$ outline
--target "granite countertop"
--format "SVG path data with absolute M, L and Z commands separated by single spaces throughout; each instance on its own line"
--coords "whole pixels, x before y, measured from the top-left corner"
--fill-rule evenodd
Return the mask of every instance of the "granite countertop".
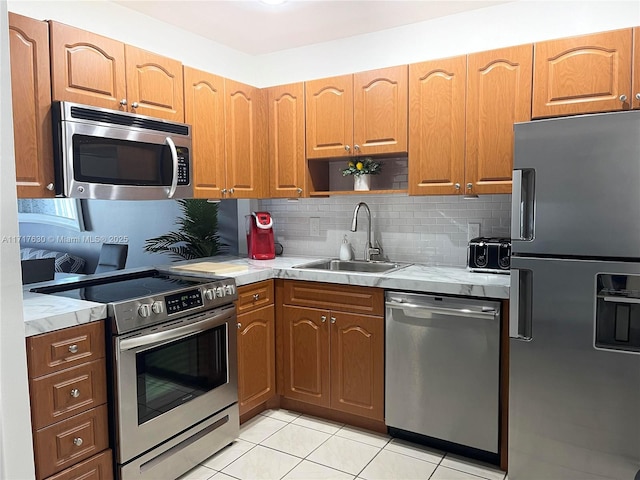
M 234 277 L 238 286 L 245 285 L 274 278 L 291 279 L 382 288 L 392 290 L 403 290 L 430 293 L 459 295 L 497 299 L 509 299 L 509 275 L 473 273 L 464 268 L 456 267 L 437 267 L 414 264 L 386 274 L 326 271 L 302 269 L 292 267 L 321 259 L 317 257 L 277 257 L 272 260 L 263 261 L 237 257 L 221 256 L 171 264 L 154 266 L 161 270 L 207 278 L 217 274 L 176 269 L 173 267 L 208 261 L 218 263 L 226 263 L 246 267 L 243 271 L 219 274 L 225 276 Z M 106 318 L 106 305 L 56 296 L 32 293 L 25 288 L 23 299 L 24 303 L 25 337 L 31 336 Z

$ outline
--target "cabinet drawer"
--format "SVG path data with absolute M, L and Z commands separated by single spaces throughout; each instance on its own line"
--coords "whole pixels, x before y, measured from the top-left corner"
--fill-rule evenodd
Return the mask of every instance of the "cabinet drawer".
M 47 480 L 113 480 L 112 451 L 109 449 L 69 468 L 53 476 L 47 478 Z
M 30 378 L 34 378 L 105 357 L 105 344 L 104 321 L 98 321 L 87 324 L 27 338 L 27 351 L 28 369 Z
M 237 289 L 238 296 L 237 305 L 238 314 L 269 305 L 274 304 L 274 289 L 272 280 L 268 280 L 253 284 L 239 287 Z
M 37 469 L 37 478 L 42 479 L 54 474 L 78 462 L 86 459 L 108 448 L 107 406 L 103 405 L 34 432 L 34 446 Z
M 363 313 L 371 315 L 384 315 L 384 290 L 379 288 L 329 284 L 303 281 L 286 281 L 284 288 L 284 304 L 295 305 L 347 312 L 358 313 Z
M 84 364 L 49 375 L 30 380 L 30 390 L 32 402 L 32 420 L 34 429 L 40 429 L 94 407 L 106 403 L 106 381 L 105 358 Z

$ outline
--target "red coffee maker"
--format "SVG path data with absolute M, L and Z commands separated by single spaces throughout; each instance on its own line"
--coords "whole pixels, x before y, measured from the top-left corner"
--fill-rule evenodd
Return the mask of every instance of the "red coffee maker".
M 269 212 L 253 212 L 252 214 L 245 217 L 246 221 L 247 246 L 249 259 L 266 260 L 275 258 L 275 252 L 273 227 L 273 220 Z

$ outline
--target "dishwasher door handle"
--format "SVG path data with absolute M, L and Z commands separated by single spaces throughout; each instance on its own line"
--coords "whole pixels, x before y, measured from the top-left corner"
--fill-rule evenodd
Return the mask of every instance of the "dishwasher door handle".
M 440 307 L 429 305 L 419 304 L 400 301 L 395 301 L 391 300 L 386 302 L 386 306 L 390 308 L 399 309 L 422 310 L 444 315 L 471 318 L 476 318 L 491 319 L 495 318 L 498 314 L 497 310 L 493 309 L 488 309 L 480 311 L 474 311 L 467 309 Z

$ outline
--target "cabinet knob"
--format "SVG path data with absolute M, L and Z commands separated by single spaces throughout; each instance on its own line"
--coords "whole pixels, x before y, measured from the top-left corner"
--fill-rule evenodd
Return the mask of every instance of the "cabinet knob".
M 360 150 L 360 149 L 359 145 L 355 144 L 354 147 L 354 148 L 356 152 Z
M 131 105 L 132 108 L 135 109 L 139 107 L 139 106 L 138 102 L 133 102 Z
M 68 346 L 68 350 L 69 352 L 74 354 L 78 352 L 78 346 L 75 344 Z
M 467 183 L 466 187 L 468 191 L 469 190 L 472 190 L 473 184 L 471 183 Z
M 229 192 L 232 196 L 234 194 L 235 190 L 236 189 L 232 188 L 230 190 L 229 188 Z
M 256 301 L 259 299 L 260 295 L 256 293 L 256 294 L 253 295 L 253 300 Z
M 242 328 L 242 325 L 239 321 L 237 324 L 237 328 L 240 329 Z
M 128 102 L 127 101 L 126 99 L 121 99 L 119 103 L 120 103 L 121 106 L 126 106 Z
M 321 318 L 321 322 L 324 323 L 326 322 L 327 318 L 326 316 L 322 315 Z
M 83 439 L 81 437 L 77 437 L 73 439 L 73 441 L 74 445 L 80 447 L 83 443 Z
M 640 101 L 640 93 L 636 93 L 635 98 Z
M 49 183 L 46 187 L 47 190 L 52 191 L 54 190 L 54 185 L 53 183 Z
M 348 152 L 350 151 L 350 147 L 349 145 L 345 145 L 344 149 Z
M 455 183 L 454 186 L 455 190 L 460 190 L 461 186 L 460 183 Z
M 225 188 L 221 189 L 221 193 L 222 195 L 226 195 L 227 191 L 227 190 L 228 189 Z
M 299 187 L 297 188 L 297 192 L 300 196 L 303 192 L 303 189 Z
M 73 388 L 70 393 L 71 397 L 76 398 L 78 398 L 80 396 L 80 392 L 79 389 L 75 388 Z
M 623 94 L 619 97 L 620 102 L 624 103 L 625 102 L 627 101 L 627 96 Z
M 335 317 L 331 317 L 331 323 L 334 324 L 336 323 L 336 319 Z

